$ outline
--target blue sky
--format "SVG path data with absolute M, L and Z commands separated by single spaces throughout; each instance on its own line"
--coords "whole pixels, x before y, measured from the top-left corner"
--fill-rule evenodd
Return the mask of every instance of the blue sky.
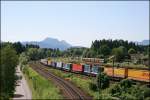
M 12 41 L 10 42 L 19 41 L 31 41 L 33 40 L 38 41 L 42 40 L 47 37 L 57 38 L 59 40 L 64 40 L 68 42 L 73 45 L 87 46 L 88 47 L 90 46 L 92 41 L 96 39 L 122 39 L 132 41 L 141 41 L 145 39 L 148 39 L 149 35 L 149 1 L 105 1 L 107 2 L 101 1 L 45 1 L 1 1 L 1 37 L 2 41 Z

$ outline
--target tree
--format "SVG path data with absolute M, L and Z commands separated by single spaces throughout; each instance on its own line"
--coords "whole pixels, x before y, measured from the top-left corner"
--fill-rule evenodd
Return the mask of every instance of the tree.
M 86 55 L 86 57 L 91 58 L 91 57 L 95 57 L 96 56 L 96 52 L 93 50 L 89 50 Z
M 30 60 L 38 60 L 39 59 L 38 50 L 37 48 L 29 48 L 27 52 L 27 54 L 30 58 Z
M 115 61 L 120 61 L 121 59 L 122 50 L 121 52 L 118 48 L 114 48 L 112 51 L 112 53 L 115 57 Z
M 135 49 L 131 48 L 128 50 L 128 54 L 135 54 L 136 53 Z
M 146 53 L 149 57 L 150 55 L 150 44 L 146 49 Z
M 47 50 L 46 53 L 46 57 L 51 57 L 51 53 L 52 55 L 51 50 Z
M 102 45 L 100 48 L 100 54 L 103 54 L 105 56 L 110 54 L 111 50 L 107 45 Z
M 1 60 L 0 65 L 1 65 L 0 68 L 1 66 L 0 70 L 1 68 L 0 73 L 1 73 L 0 75 L 1 75 L 0 79 L 1 85 L 0 98 L 3 99 L 7 99 L 11 97 L 9 96 L 12 96 L 15 90 L 16 77 L 15 73 L 16 69 L 15 69 L 18 63 L 18 57 L 15 50 L 14 50 L 12 46 L 8 45 L 2 48 L 1 49 L 0 62 Z
M 26 53 L 27 52 L 22 52 L 19 57 L 19 65 L 21 70 L 24 68 L 24 64 L 25 66 L 28 62 L 30 58 Z
M 109 87 L 109 78 L 106 74 L 102 72 L 103 73 L 99 73 L 97 77 L 97 87 L 100 89 L 104 89 L 108 87 Z
M 44 49 L 40 48 L 38 50 L 38 58 L 41 59 L 45 57 L 46 55 Z
M 27 44 L 26 43 L 26 47 L 25 45 L 26 49 L 31 48 L 39 48 L 39 45 Z
M 18 55 L 19 54 L 23 52 L 24 50 L 25 52 L 25 46 L 23 45 L 19 42 L 15 42 L 14 44 L 13 42 L 13 47 L 16 51 Z
M 21 53 L 19 58 L 19 62 L 21 66 L 24 65 L 26 65 L 29 60 L 29 56 L 24 52 L 22 53 Z
M 125 79 L 120 82 L 120 86 L 125 89 L 126 88 L 130 88 L 132 85 L 133 84 L 131 80 L 129 79 Z
M 123 46 L 121 46 L 117 49 L 120 49 L 122 51 L 122 55 L 124 58 L 127 54 L 127 49 Z
M 115 55 L 115 60 L 118 61 L 122 61 L 125 57 L 127 55 L 127 51 L 125 47 L 121 46 L 119 48 L 115 48 L 112 50 L 112 54 Z
M 101 95 L 101 89 L 105 89 L 105 88 L 109 87 L 109 79 L 107 75 L 101 71 L 101 70 L 100 68 L 100 72 L 97 76 L 96 81 L 97 88 L 100 95 L 98 96 L 100 97 L 99 100 L 102 96 Z

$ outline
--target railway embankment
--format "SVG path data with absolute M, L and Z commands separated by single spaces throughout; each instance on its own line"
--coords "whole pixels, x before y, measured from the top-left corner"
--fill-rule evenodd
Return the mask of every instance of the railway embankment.
M 30 88 L 32 92 L 32 99 L 63 99 L 63 95 L 62 97 L 61 92 L 59 88 L 56 88 L 58 87 L 54 84 L 53 83 L 51 80 L 48 80 L 43 77 L 38 73 L 30 67 L 28 65 L 24 67 L 23 71 L 25 75 L 25 79 L 26 78 Z

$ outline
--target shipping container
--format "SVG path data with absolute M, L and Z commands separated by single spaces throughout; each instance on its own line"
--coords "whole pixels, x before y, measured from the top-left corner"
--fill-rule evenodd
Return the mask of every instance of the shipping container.
M 91 66 L 87 64 L 84 64 L 84 72 L 86 73 L 90 73 L 91 71 Z
M 58 68 L 62 68 L 62 62 L 57 62 L 56 67 Z
M 56 62 L 52 61 L 51 64 L 52 67 L 56 67 Z
M 51 60 L 48 60 L 48 65 L 51 66 Z
M 63 65 L 63 69 L 66 70 L 71 71 L 71 63 L 64 63 Z
M 113 68 L 111 67 L 106 67 L 105 66 L 104 71 L 108 76 L 112 76 L 113 74 Z
M 41 59 L 41 61 L 40 62 L 45 65 L 47 65 L 48 61 L 47 63 L 47 59 Z
M 113 67 L 106 67 L 105 66 L 104 71 L 108 76 L 112 76 L 116 77 L 125 78 L 125 68 L 114 68 L 113 70 Z
M 83 72 L 83 66 L 80 64 L 73 64 L 72 67 L 72 71 L 77 72 Z
M 118 77 L 125 78 L 125 68 L 114 68 L 114 77 Z
M 97 75 L 99 72 L 99 66 L 97 65 L 92 65 L 91 72 L 92 74 Z
M 142 81 L 150 82 L 150 71 L 148 70 L 144 70 L 132 69 L 128 69 L 128 78 L 131 79 Z

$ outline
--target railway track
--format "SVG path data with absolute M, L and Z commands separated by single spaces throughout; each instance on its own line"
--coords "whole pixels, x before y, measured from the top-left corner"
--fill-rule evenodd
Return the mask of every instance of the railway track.
M 38 64 L 32 64 L 34 63 L 30 64 L 30 68 L 31 67 L 40 74 L 49 80 L 51 80 L 58 86 L 59 86 L 63 93 L 65 98 L 68 99 L 84 100 L 91 100 L 92 98 L 93 97 L 89 96 L 82 91 L 78 88 L 74 86 L 74 85 L 67 81 L 57 76 L 56 76 L 46 69 L 45 66 Z

